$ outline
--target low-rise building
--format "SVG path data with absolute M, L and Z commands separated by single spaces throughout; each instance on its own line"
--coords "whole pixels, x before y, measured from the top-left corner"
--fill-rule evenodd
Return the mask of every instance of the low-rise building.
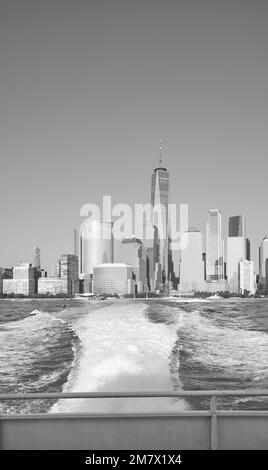
M 93 290 L 94 294 L 116 294 L 121 295 L 130 294 L 134 294 L 135 290 L 135 281 L 133 278 L 133 274 L 131 266 L 123 263 L 104 263 L 98 265 L 94 267 L 93 272 Z
M 71 287 L 72 286 L 68 285 L 68 280 L 66 279 L 48 277 L 48 278 L 42 277 L 44 278 L 39 278 L 38 283 L 38 293 L 41 294 L 49 294 L 53 295 L 62 294 L 66 294 L 66 295 L 70 293 Z
M 38 294 L 50 294 L 55 295 L 59 294 L 74 295 L 79 292 L 78 267 L 78 258 L 76 255 L 68 254 L 63 254 L 54 264 L 52 270 L 52 277 L 40 277 L 38 280 Z
M 27 263 L 21 263 L 13 267 L 13 279 L 3 279 L 3 293 L 8 295 L 12 294 L 29 296 L 34 295 L 36 283 L 35 278 L 35 268 L 33 268 L 31 264 Z

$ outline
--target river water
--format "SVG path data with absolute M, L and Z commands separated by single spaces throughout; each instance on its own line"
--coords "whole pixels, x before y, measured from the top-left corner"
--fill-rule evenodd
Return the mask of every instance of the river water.
M 110 301 L 62 300 L 0 300 L 0 392 L 108 391 L 239 389 L 268 389 L 268 301 L 264 299 L 231 299 L 183 302 L 174 300 L 118 300 Z M 87 399 L 27 401 L 10 401 L 0 403 L 0 413 L 105 411 L 169 411 L 198 408 L 205 409 L 208 405 L 207 399 L 130 398 L 126 399 Z M 221 408 L 255 409 L 268 408 L 268 400 L 264 398 L 217 399 Z

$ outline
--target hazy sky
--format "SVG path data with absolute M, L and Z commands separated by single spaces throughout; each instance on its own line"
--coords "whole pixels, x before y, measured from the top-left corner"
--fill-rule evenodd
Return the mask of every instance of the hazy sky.
M 46 269 L 61 253 L 73 251 L 73 227 L 80 223 L 79 208 L 86 202 L 99 203 L 103 194 L 110 194 L 114 204 L 118 202 L 134 203 L 149 202 L 151 173 L 158 158 L 159 137 L 163 138 L 164 161 L 171 174 L 171 201 L 178 203 L 188 203 L 190 208 L 190 224 L 198 227 L 203 232 L 209 208 L 222 209 L 225 234 L 229 215 L 245 214 L 255 262 L 259 241 L 268 231 L 267 197 L 268 99 L 268 1 L 141 0 L 124 1 L 110 0 L 0 0 L 0 123 L 1 204 L 0 266 L 10 266 L 21 261 L 32 261 L 33 245 L 39 245 Z

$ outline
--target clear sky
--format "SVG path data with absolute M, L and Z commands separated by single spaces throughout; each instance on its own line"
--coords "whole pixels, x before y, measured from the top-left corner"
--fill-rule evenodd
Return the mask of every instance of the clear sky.
M 103 194 L 111 194 L 113 202 L 138 203 L 149 202 L 151 173 L 158 158 L 159 139 L 162 135 L 164 161 L 171 174 L 171 202 L 190 204 L 190 224 L 203 232 L 209 208 L 222 209 L 225 235 L 229 215 L 245 214 L 247 221 L 247 233 L 251 241 L 255 262 L 259 242 L 268 231 L 267 201 L 268 93 L 268 1 L 240 0 L 141 0 L 0 0 L 0 116 L 1 204 L 0 266 L 10 266 L 21 261 L 32 261 L 33 245 L 39 245 L 46 269 L 61 253 L 73 251 L 73 227 L 80 223 L 80 206 L 87 202 L 99 203 Z

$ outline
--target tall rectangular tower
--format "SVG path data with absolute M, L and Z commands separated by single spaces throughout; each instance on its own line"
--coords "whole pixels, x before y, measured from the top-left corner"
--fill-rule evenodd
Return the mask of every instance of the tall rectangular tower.
M 245 216 L 243 215 L 237 215 L 239 216 L 235 216 L 229 217 L 229 237 L 244 237 L 246 232 Z
M 221 213 L 219 209 L 208 210 L 209 214 L 209 218 L 206 227 L 206 277 L 207 281 L 218 281 L 224 279 L 224 249 L 222 237 L 222 217 Z
M 239 275 L 240 263 L 244 262 L 249 256 L 249 242 L 246 238 L 246 228 L 245 218 L 242 214 L 237 216 L 229 217 L 229 231 L 227 239 L 227 276 L 228 280 L 229 288 L 232 293 L 238 293 L 240 288 Z M 242 268 L 245 266 L 241 263 Z
M 168 224 L 169 217 L 168 213 L 169 195 L 169 172 L 162 165 L 162 152 L 161 141 L 160 143 L 160 150 L 159 165 L 154 170 L 151 180 L 151 203 L 154 209 L 154 214 L 155 236 L 154 244 L 158 243 L 159 249 L 159 260 L 155 260 L 161 264 L 162 276 L 162 282 L 167 284 L 168 278 L 168 259 L 169 243 L 168 239 L 169 233 L 169 222 Z
M 261 289 L 262 293 L 266 294 L 267 296 L 268 292 L 268 235 L 266 235 L 261 242 L 259 250 L 259 286 Z

